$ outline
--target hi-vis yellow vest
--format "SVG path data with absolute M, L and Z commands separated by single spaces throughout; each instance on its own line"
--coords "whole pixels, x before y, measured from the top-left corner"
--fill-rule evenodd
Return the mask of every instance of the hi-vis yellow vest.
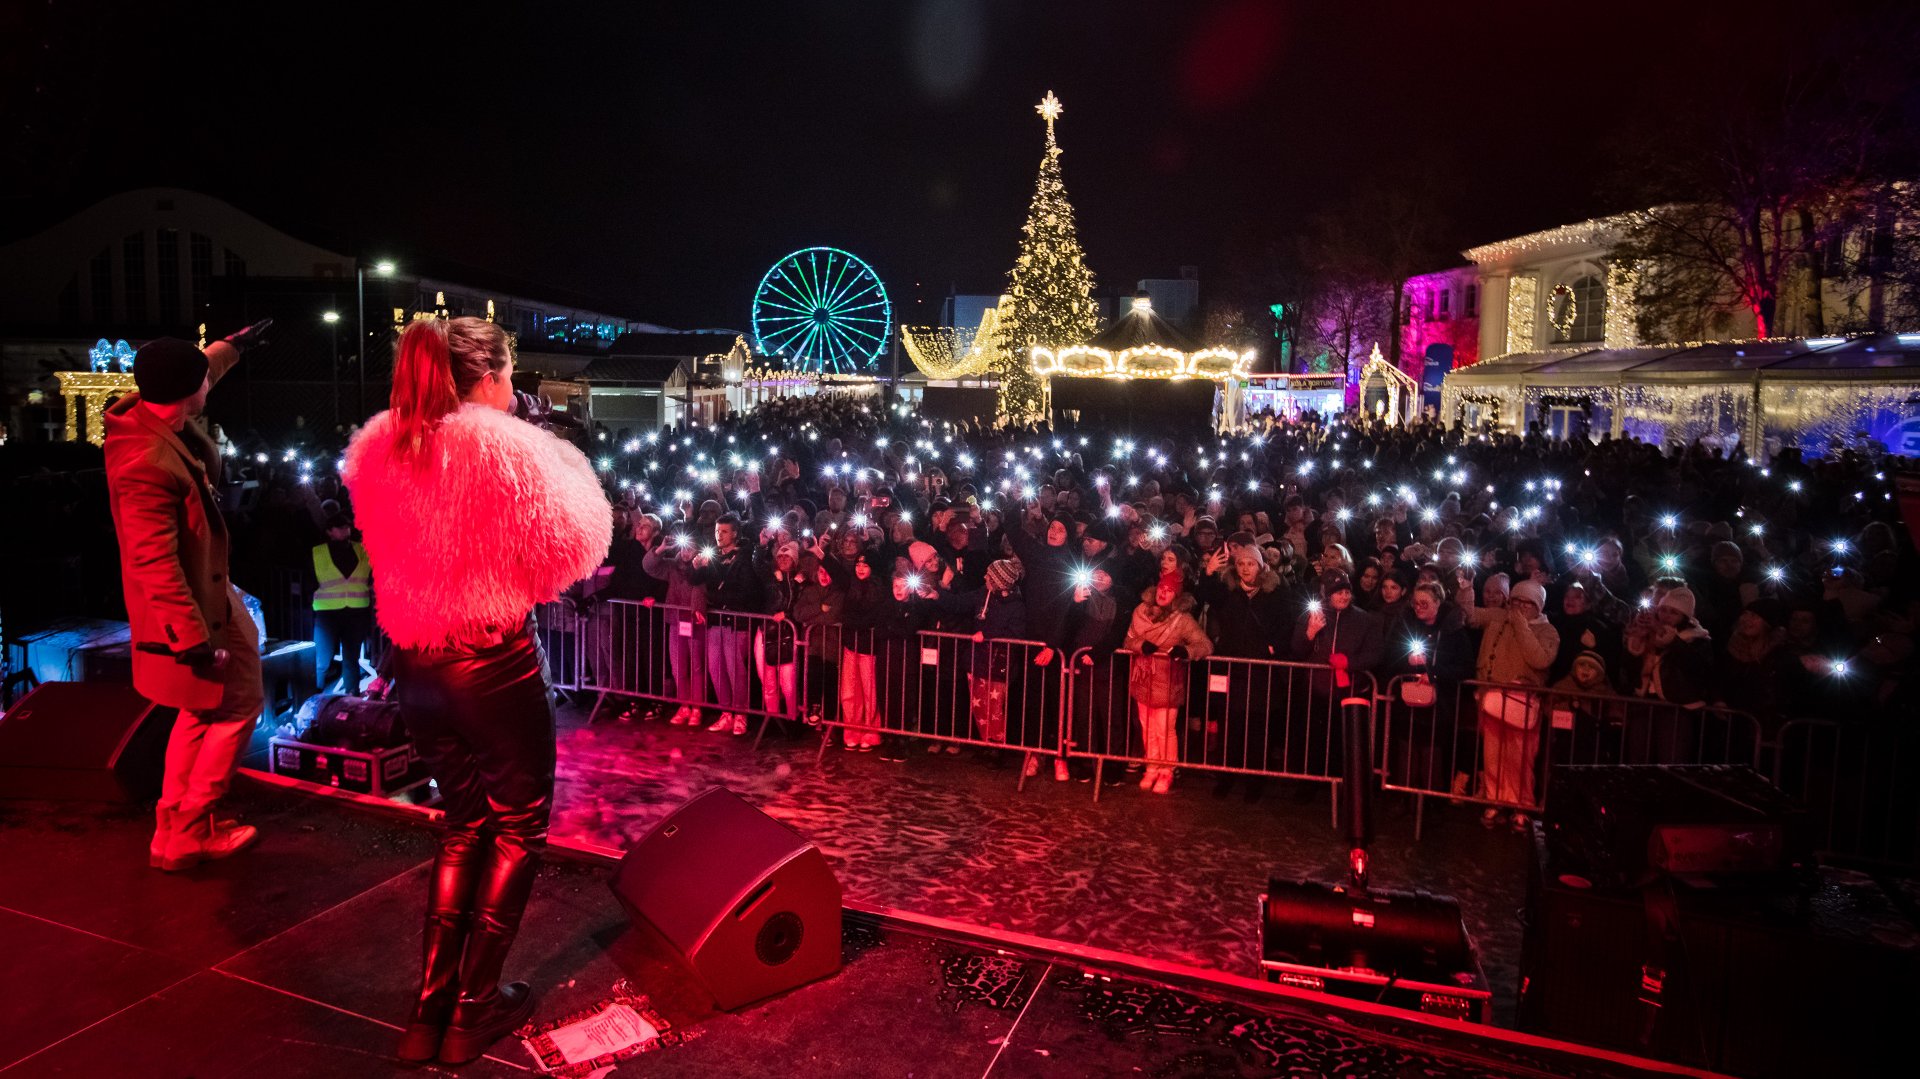
M 351 575 L 343 577 L 335 564 L 325 543 L 317 545 L 312 550 L 313 562 L 318 584 L 312 603 L 314 611 L 372 607 L 372 595 L 369 560 L 363 546 L 355 541 L 353 545 L 358 561 Z

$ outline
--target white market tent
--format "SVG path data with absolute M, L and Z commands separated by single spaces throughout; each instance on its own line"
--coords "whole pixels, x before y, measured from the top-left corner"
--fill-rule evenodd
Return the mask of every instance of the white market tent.
M 1743 443 L 1752 451 L 1793 446 L 1814 454 L 1875 440 L 1897 455 L 1920 456 L 1920 333 L 1884 333 L 1871 335 L 1620 348 L 1574 349 L 1507 354 L 1448 373 L 1442 387 L 1441 420 L 1521 432 L 1536 422 L 1553 438 L 1625 434 L 1660 445 L 1699 440 L 1729 448 Z

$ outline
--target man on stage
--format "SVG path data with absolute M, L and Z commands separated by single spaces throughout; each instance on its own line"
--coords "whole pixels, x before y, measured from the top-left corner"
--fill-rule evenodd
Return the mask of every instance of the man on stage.
M 120 399 L 104 415 L 106 470 L 133 644 L 133 678 L 136 690 L 157 704 L 179 709 L 168 747 L 149 864 L 171 872 L 238 852 L 255 841 L 256 829 L 216 821 L 215 806 L 226 791 L 260 713 L 264 697 L 256 627 L 229 580 L 228 532 L 217 502 L 221 463 L 216 447 L 197 423 L 211 386 L 237 362 L 243 350 L 259 343 L 269 319 L 202 350 L 189 342 L 165 337 L 140 347 L 133 363 L 137 392 Z

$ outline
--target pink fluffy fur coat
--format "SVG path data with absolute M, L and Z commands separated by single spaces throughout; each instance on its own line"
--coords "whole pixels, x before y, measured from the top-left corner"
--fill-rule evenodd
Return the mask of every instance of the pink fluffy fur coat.
M 378 621 L 397 647 L 418 648 L 446 644 L 476 626 L 518 624 L 536 604 L 554 599 L 564 588 L 594 572 L 608 552 L 612 526 L 611 507 L 588 460 L 574 446 L 504 412 L 470 403 L 444 418 L 416 463 L 398 461 L 392 452 L 397 430 L 390 410 L 374 416 L 348 445 L 343 473 L 372 567 Z

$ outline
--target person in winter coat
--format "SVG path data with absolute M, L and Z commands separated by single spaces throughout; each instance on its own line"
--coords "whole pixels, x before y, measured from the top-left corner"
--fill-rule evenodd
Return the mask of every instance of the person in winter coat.
M 1715 663 L 1712 639 L 1695 618 L 1695 594 L 1687 587 L 1668 590 L 1656 601 L 1651 622 L 1638 622 L 1625 636 L 1629 685 L 1635 686 L 1635 696 L 1677 707 L 1631 707 L 1626 734 L 1626 751 L 1642 762 L 1693 762 L 1702 748 L 1699 739 L 1701 711 L 1712 700 Z
M 379 590 L 376 616 L 396 648 L 395 684 L 408 731 L 440 787 L 445 825 L 430 881 L 421 989 L 397 1053 L 404 1060 L 465 1063 L 526 1021 L 534 999 L 526 983 L 500 984 L 502 969 L 533 886 L 554 798 L 555 716 L 531 613 L 601 565 L 612 537 L 612 511 L 592 466 L 575 447 L 512 415 L 512 340 L 501 327 L 477 318 L 414 321 L 403 331 L 396 354 L 391 409 L 368 420 L 346 450 L 343 475 L 354 497 Z
M 1525 580 L 1513 586 L 1503 608 L 1476 607 L 1470 580 L 1458 591 L 1468 625 L 1483 630 L 1476 671 L 1479 681 L 1501 684 L 1481 689 L 1478 700 L 1482 753 L 1479 797 L 1517 807 L 1536 803 L 1535 771 L 1540 747 L 1543 708 L 1539 694 L 1515 687 L 1543 686 L 1558 648 L 1558 635 L 1543 613 L 1546 589 L 1535 581 Z M 1490 806 L 1483 812 L 1482 823 L 1490 827 L 1500 818 L 1500 808 Z M 1525 812 L 1514 812 L 1513 827 L 1520 832 L 1529 826 Z
M 771 622 L 756 624 L 754 649 L 764 708 L 767 714 L 792 718 L 799 714 L 801 703 L 798 698 L 799 630 L 791 618 L 797 606 L 800 584 L 799 549 L 796 543 L 786 540 L 773 547 L 762 546 L 755 551 L 755 570 L 760 579 L 763 599 L 762 612 L 771 616 Z
M 1062 642 L 1067 606 L 1065 602 L 1073 588 L 1072 573 L 1079 560 L 1078 547 L 1072 543 L 1072 524 L 1065 516 L 1057 516 L 1045 522 L 1044 539 L 1037 539 L 1023 528 L 1012 528 L 1007 533 L 1022 568 L 1022 591 L 1031 603 L 1029 629 L 1035 638 L 1056 645 Z M 1040 520 L 1036 506 L 1029 519 Z
M 863 554 L 846 563 L 847 581 L 844 608 L 848 615 L 841 629 L 842 651 L 839 687 L 843 741 L 846 749 L 870 752 L 881 745 L 876 678 L 876 631 L 887 581 L 874 571 L 870 557 Z
M 1350 696 L 1371 696 L 1371 671 L 1379 664 L 1384 652 L 1381 624 L 1377 616 L 1354 606 L 1351 576 L 1337 569 L 1323 573 L 1319 601 L 1309 601 L 1295 622 L 1290 653 L 1295 662 L 1315 664 L 1305 681 L 1306 693 L 1297 693 L 1297 678 L 1288 677 L 1290 719 L 1282 771 L 1332 775 L 1341 767 L 1344 725 L 1340 720 L 1340 701 Z
M 1475 655 L 1462 612 L 1447 598 L 1441 585 L 1429 582 L 1415 587 L 1403 616 L 1384 633 L 1388 658 L 1383 674 L 1428 688 L 1402 691 L 1389 705 L 1394 718 L 1389 731 L 1389 775 L 1398 782 L 1424 790 L 1435 790 L 1439 780 L 1450 778 L 1450 790 L 1456 799 L 1467 794 L 1478 737 L 1473 726 L 1459 723 L 1459 684 L 1473 677 Z
M 933 624 L 937 594 L 933 584 L 912 571 L 897 571 L 888 578 L 889 589 L 881 593 L 870 621 L 873 645 L 873 674 L 876 704 L 872 716 L 876 725 L 885 729 L 880 755 L 883 759 L 901 761 L 905 759 L 904 739 L 894 732 L 922 733 L 922 667 L 919 634 Z
M 708 730 L 715 732 L 730 730 L 734 735 L 743 735 L 747 728 L 745 712 L 749 702 L 747 656 L 753 620 L 733 617 L 737 613 L 759 614 L 763 604 L 759 580 L 749 551 L 739 543 L 740 519 L 728 512 L 715 520 L 713 545 L 699 550 L 693 558 L 693 579 L 707 588 L 708 621 L 705 645 L 707 672 L 722 712 Z
M 806 703 L 808 724 L 817 726 L 821 720 L 828 686 L 837 686 L 842 647 L 840 637 L 845 605 L 845 589 L 815 552 L 801 554 L 798 571 L 799 578 L 791 617 L 804 648 L 809 699 Z
M 1020 589 L 1021 565 L 1008 559 L 991 562 L 985 574 L 985 589 L 962 596 L 977 618 L 968 661 L 969 700 L 979 738 L 999 744 L 1007 741 L 1007 722 L 1012 656 L 1008 646 L 993 642 L 1025 639 L 1028 632 L 1028 614 Z
M 1589 647 L 1576 653 L 1568 673 L 1552 683 L 1548 704 L 1553 720 L 1553 761 L 1576 765 L 1619 763 L 1622 731 L 1626 718 L 1626 706 L 1618 698 L 1610 679 L 1605 654 Z
M 1196 598 L 1205 604 L 1217 656 L 1266 660 L 1283 659 L 1293 619 L 1277 573 L 1267 567 L 1258 548 L 1248 545 L 1233 550 L 1230 567 L 1222 568 L 1224 547 L 1209 558 L 1210 571 L 1195 590 Z M 1253 664 L 1227 664 L 1228 690 L 1225 712 L 1221 763 L 1230 768 L 1264 770 L 1271 767 L 1272 706 L 1285 704 L 1285 694 L 1272 693 L 1276 682 L 1284 687 L 1287 676 Z M 1223 772 L 1215 792 L 1223 796 L 1233 786 L 1233 772 Z M 1251 792 L 1256 798 L 1260 787 L 1256 780 Z
M 693 563 L 697 541 L 684 529 L 665 532 L 643 558 L 643 570 L 665 584 L 664 601 L 668 608 L 661 623 L 677 698 L 682 702 L 670 719 L 672 725 L 698 724 L 702 719 L 698 705 L 683 702 L 705 698 L 706 678 L 705 669 L 706 587 L 696 580 Z
M 1068 619 L 1064 658 L 1072 664 L 1066 673 L 1071 682 L 1072 711 L 1070 744 L 1083 750 L 1104 754 L 1113 723 L 1112 659 L 1127 626 L 1121 619 L 1121 601 L 1115 596 L 1115 580 L 1107 564 L 1098 564 L 1086 572 L 1084 585 L 1076 580 Z M 1124 719 L 1124 704 L 1119 718 Z
M 1177 572 L 1163 573 L 1150 602 L 1143 602 L 1133 613 L 1122 648 L 1133 654 L 1128 689 L 1138 709 L 1143 753 L 1149 763 L 1141 779 L 1141 787 L 1163 795 L 1169 790 L 1179 752 L 1177 729 L 1178 713 L 1186 702 L 1190 661 L 1208 656 L 1213 646 L 1192 615 L 1193 601 L 1184 588 L 1184 578 Z
M 1292 636 L 1292 655 L 1295 661 L 1330 666 L 1330 672 L 1315 672 L 1311 681 L 1312 692 L 1320 696 L 1353 692 L 1384 658 L 1383 627 L 1377 616 L 1353 604 L 1354 591 L 1349 574 L 1338 570 L 1324 573 L 1321 583 L 1321 598 L 1297 618 Z
M 217 503 L 222 455 L 199 423 L 209 389 L 240 360 L 240 353 L 265 327 L 258 326 L 203 350 L 184 340 L 163 337 L 142 346 L 133 362 L 137 392 L 123 395 L 104 414 L 106 479 L 133 646 L 131 661 L 134 687 L 152 702 L 180 710 L 172 725 L 149 853 L 149 866 L 171 872 L 240 852 L 258 837 L 254 826 L 224 827 L 214 809 L 228 788 L 260 714 L 264 697 L 256 627 L 229 579 L 230 535 Z

